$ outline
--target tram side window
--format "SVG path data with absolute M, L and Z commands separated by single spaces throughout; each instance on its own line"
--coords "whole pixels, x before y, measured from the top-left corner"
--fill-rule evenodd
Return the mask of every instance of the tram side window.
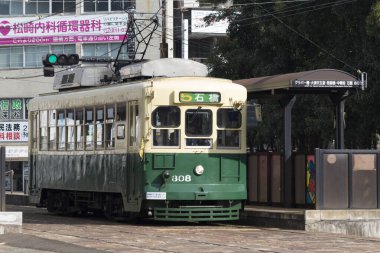
M 65 142 L 66 138 L 65 125 L 65 114 L 64 110 L 57 110 L 58 119 L 57 122 L 58 141 L 58 149 L 61 150 L 65 150 Z
M 85 144 L 86 150 L 92 150 L 94 146 L 94 122 L 93 108 L 86 108 L 85 111 Z
M 40 137 L 40 150 L 47 150 L 48 148 L 49 141 L 48 136 L 48 125 L 47 121 L 48 117 L 47 118 L 48 112 L 46 111 L 40 111 L 39 115 Z
M 74 150 L 75 148 L 75 125 L 74 114 L 74 110 L 72 109 L 67 109 L 66 112 L 66 123 L 67 141 L 67 150 Z
M 96 110 L 96 132 L 96 149 L 103 149 L 104 147 L 104 108 L 102 107 L 97 107 Z
M 115 110 L 115 106 L 113 105 L 109 105 L 107 106 L 106 107 L 106 111 L 105 130 L 105 142 L 106 148 L 110 149 L 115 147 L 115 141 L 114 126 Z
M 119 122 L 121 121 L 124 122 L 126 121 L 127 114 L 126 113 L 126 105 L 125 103 L 121 103 L 117 105 L 116 117 L 116 121 Z M 125 126 L 126 125 L 117 123 L 117 130 L 116 128 L 117 139 L 119 139 L 120 140 L 125 138 Z
M 186 111 L 185 116 L 185 130 L 186 136 L 191 137 L 186 139 L 186 146 L 198 146 L 211 147 L 212 139 L 210 138 L 198 138 L 201 137 L 207 137 L 211 136 L 212 132 L 212 111 L 210 110 L 201 109 L 201 106 L 197 109 L 190 109 Z
M 57 114 L 56 110 L 49 110 L 48 114 L 49 114 L 48 118 L 49 132 L 49 150 L 56 150 L 57 146 L 56 121 Z
M 240 111 L 230 108 L 228 109 L 219 109 L 217 112 L 217 125 L 219 129 L 217 131 L 217 147 L 232 147 L 236 148 L 240 147 L 240 135 L 241 131 L 236 129 L 238 129 L 241 127 L 242 121 L 242 116 Z
M 117 111 L 116 120 L 119 121 L 126 121 L 126 104 L 124 103 L 122 103 L 117 105 Z
M 79 150 L 83 150 L 84 144 L 84 137 L 83 132 L 84 134 L 83 127 L 83 121 L 84 117 L 83 110 L 82 108 L 75 110 L 75 118 L 76 136 L 76 149 Z
M 153 146 L 179 146 L 179 129 L 174 129 L 180 127 L 180 109 L 175 106 L 161 106 L 157 108 L 152 112 L 152 126 L 157 129 L 153 129 Z
M 137 142 L 139 138 L 139 127 L 140 125 L 139 118 L 140 120 L 139 115 L 138 105 L 137 101 L 132 101 L 128 103 L 129 105 L 129 145 L 132 146 L 137 146 Z

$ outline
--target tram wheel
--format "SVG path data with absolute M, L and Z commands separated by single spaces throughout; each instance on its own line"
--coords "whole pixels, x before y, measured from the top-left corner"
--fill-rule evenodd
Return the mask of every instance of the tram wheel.
M 133 212 L 125 212 L 124 210 L 123 203 L 121 198 L 116 198 L 112 196 L 107 196 L 105 203 L 103 208 L 105 217 L 110 220 L 115 221 L 122 222 L 126 222 L 135 220 L 138 218 L 138 214 Z

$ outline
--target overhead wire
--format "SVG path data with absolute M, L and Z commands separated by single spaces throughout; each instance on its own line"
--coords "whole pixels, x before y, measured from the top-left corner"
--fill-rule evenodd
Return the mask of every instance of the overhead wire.
M 309 38 L 299 32 L 298 31 L 287 24 L 282 20 L 273 14 L 269 14 L 275 19 L 291 31 L 295 33 L 304 39 L 309 42 L 316 47 L 321 50 L 334 59 L 342 63 L 343 64 L 356 72 L 360 72 L 361 71 L 341 59 L 337 57 L 329 51 L 318 44 Z M 264 11 L 270 13 L 265 8 L 261 6 L 261 7 Z
M 272 13 L 267 10 L 265 15 L 259 16 L 243 19 L 238 19 L 234 21 L 236 22 L 243 21 L 251 19 L 257 19 L 261 17 L 269 16 L 276 20 L 277 18 L 275 15 L 283 13 L 296 12 L 285 16 L 281 16 L 281 18 L 308 12 L 319 10 L 324 8 L 328 8 L 334 5 L 340 4 L 344 4 L 353 1 L 351 0 L 339 0 L 332 3 L 328 3 L 310 6 L 299 8 L 291 9 L 294 7 L 289 7 L 285 8 L 281 11 L 273 12 Z M 181 39 L 175 39 L 174 35 L 175 31 L 183 28 L 182 26 L 173 26 L 173 29 L 167 28 L 167 39 L 175 41 L 181 41 Z M 260 6 L 264 4 L 274 3 L 276 2 L 264 2 L 260 3 L 256 3 L 236 4 L 231 5 L 234 7 L 256 5 Z M 198 41 L 197 41 L 199 48 L 209 49 L 209 43 L 205 42 Z M 294 3 L 295 2 L 300 3 L 296 7 L 312 1 L 301 0 L 303 1 L 281 1 L 284 2 L 290 2 Z M 113 51 L 118 50 L 119 46 L 115 48 L 110 50 L 102 55 L 97 57 L 101 57 L 107 55 Z M 162 36 L 162 31 L 157 30 L 153 33 L 158 36 Z M 160 16 L 159 12 L 162 7 L 161 6 L 155 14 L 155 15 Z M 150 47 L 154 47 L 159 48 L 158 46 L 152 45 L 147 45 Z M 49 16 L 57 15 L 60 13 L 55 13 Z M 76 6 L 84 1 L 83 0 L 76 4 Z M 298 11 L 303 10 L 303 13 Z M 150 13 L 142 13 L 145 14 L 152 14 Z M 242 25 L 248 25 L 247 23 Z M 50 17 L 48 16 L 43 18 Z M 169 31 L 172 30 L 172 32 Z M 141 13 L 136 13 L 139 14 Z M 104 14 L 107 15 L 109 14 Z

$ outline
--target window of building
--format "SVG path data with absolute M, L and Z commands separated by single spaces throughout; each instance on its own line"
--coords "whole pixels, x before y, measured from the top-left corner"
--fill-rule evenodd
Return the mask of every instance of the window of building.
M 131 9 L 135 9 L 135 0 L 111 0 L 111 11 L 121 11 Z
M 172 129 L 180 127 L 180 109 L 175 106 L 162 106 L 155 109 L 152 113 L 152 126 L 157 129 L 153 129 L 153 146 L 179 146 L 179 129 Z
M 95 43 L 91 44 L 83 44 L 82 46 L 83 52 L 83 56 L 92 56 L 105 57 L 109 57 L 116 58 L 118 52 L 121 44 L 119 43 Z M 121 51 L 120 54 L 119 59 L 128 59 L 127 47 L 123 46 Z
M 42 66 L 42 60 L 41 60 L 43 55 L 46 55 L 46 52 L 49 52 L 49 46 L 27 46 L 29 47 L 25 47 L 25 67 L 31 67 Z
M 0 15 L 22 15 L 23 13 L 23 0 L 3 0 L 5 1 L 0 1 Z
M 23 54 L 23 47 L 0 47 L 0 68 L 12 68 L 23 67 L 24 65 Z
M 96 0 L 98 1 L 90 0 L 84 0 L 83 3 L 83 12 L 102 12 L 117 11 L 121 11 L 135 8 L 135 0 Z
M 36 14 L 46 14 L 71 13 L 75 13 L 77 4 L 75 0 L 26 0 L 28 1 L 22 0 L 0 0 L 0 15 L 13 15 Z
M 72 13 L 76 11 L 76 4 L 75 0 L 52 0 L 52 13 Z
M 49 13 L 49 0 L 27 0 L 29 1 L 25 1 L 25 14 L 40 14 Z
M 75 47 L 74 43 L 69 45 L 62 45 L 40 46 L 8 46 L 0 47 L 0 68 L 11 68 L 34 67 L 42 67 L 42 59 L 48 52 L 52 52 L 58 54 L 64 53 L 66 54 L 75 53 Z

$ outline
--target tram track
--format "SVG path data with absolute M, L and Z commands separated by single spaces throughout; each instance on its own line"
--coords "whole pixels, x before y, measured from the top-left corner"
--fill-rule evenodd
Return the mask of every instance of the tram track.
M 237 231 L 242 229 L 242 227 L 232 226 L 225 227 L 225 224 L 219 223 L 209 225 L 187 224 L 181 223 L 178 225 L 173 225 L 173 223 L 163 222 L 158 223 L 158 222 L 147 220 L 137 224 L 126 224 L 124 225 L 134 229 L 141 227 L 148 227 L 152 228 L 157 232 L 156 234 L 140 232 L 122 229 L 113 230 L 120 238 L 145 238 L 149 237 L 152 240 L 162 242 L 171 241 L 175 240 L 179 242 L 204 247 L 220 248 L 220 249 L 233 251 L 237 249 L 240 251 L 250 251 L 251 248 L 235 244 L 212 242 L 189 237 L 186 233 L 190 230 L 200 232 L 204 234 L 215 232 L 223 232 L 236 233 Z M 115 245 L 131 247 L 142 250 L 148 250 L 160 252 L 180 252 L 178 251 L 167 250 L 161 247 L 151 247 L 147 245 L 142 246 L 137 243 L 126 240 L 122 242 L 113 239 L 85 236 L 84 234 L 62 233 L 54 229 L 45 229 L 47 230 L 34 229 L 29 226 L 23 229 L 25 234 L 26 230 L 28 234 L 38 234 L 45 238 L 52 239 L 58 237 L 63 238 L 68 237 L 71 242 L 69 236 L 79 241 L 96 242 L 101 242 L 105 245 L 115 246 Z M 100 229 L 105 226 L 116 226 L 120 228 L 124 223 L 113 223 L 106 220 L 91 219 L 91 225 L 100 225 Z M 26 222 L 35 224 L 42 223 L 50 223 L 46 219 L 28 218 Z M 86 218 L 76 217 L 61 217 L 70 221 L 75 220 L 79 223 L 84 223 L 90 220 Z M 72 225 L 75 230 L 84 231 L 89 230 L 89 225 L 74 224 Z M 256 231 L 259 229 L 245 227 L 244 230 Z M 48 215 L 49 219 L 62 216 L 52 216 Z M 178 234 L 174 239 L 173 234 Z M 179 234 L 185 234 L 185 236 L 179 236 Z
M 299 252 L 312 251 L 320 248 L 333 252 L 378 252 L 379 239 L 316 233 L 310 233 L 303 231 L 255 227 L 233 222 L 204 223 L 168 222 L 145 220 L 135 223 L 121 223 L 110 221 L 101 216 L 91 216 L 73 217 L 48 214 L 45 209 L 38 209 L 34 207 L 15 207 L 12 211 L 24 211 L 23 234 L 19 238 L 37 238 L 38 242 L 49 242 L 53 245 L 69 245 L 76 249 L 92 249 L 96 252 L 181 252 L 185 253 L 192 252 Z M 25 249 L 26 242 L 12 241 L 13 245 L 22 244 Z M 70 251 L 64 249 L 56 252 L 68 253 L 81 251 Z

